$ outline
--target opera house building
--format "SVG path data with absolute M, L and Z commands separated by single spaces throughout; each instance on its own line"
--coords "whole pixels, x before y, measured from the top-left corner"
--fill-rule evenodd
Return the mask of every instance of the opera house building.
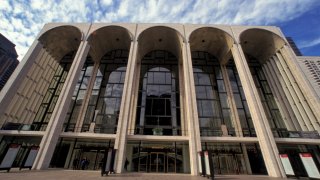
M 9 164 L 13 167 L 28 166 L 33 169 L 61 168 L 70 169 L 83 169 L 81 162 L 84 157 L 87 161 L 86 170 L 100 170 L 102 160 L 110 150 L 115 151 L 113 168 L 116 173 L 129 172 L 185 173 L 198 176 L 201 169 L 199 152 L 205 151 L 210 152 L 216 174 L 264 174 L 273 177 L 286 177 L 291 167 L 295 174 L 309 174 L 308 167 L 319 169 L 320 165 L 320 98 L 305 76 L 296 56 L 279 28 L 272 26 L 244 26 L 177 24 L 76 23 L 51 23 L 45 25 L 9 80 L 0 93 L 0 169 Z M 311 160 L 313 164 L 306 165 L 307 160 Z

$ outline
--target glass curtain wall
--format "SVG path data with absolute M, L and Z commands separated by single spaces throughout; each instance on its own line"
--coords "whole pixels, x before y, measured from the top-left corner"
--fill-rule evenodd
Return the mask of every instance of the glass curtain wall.
M 287 133 L 287 130 L 282 117 L 278 106 L 272 93 L 261 66 L 257 59 L 253 58 L 254 57 L 247 56 L 248 62 L 251 72 L 254 81 L 257 88 L 269 122 L 271 128 L 275 137 L 285 137 Z
M 258 144 L 253 144 L 231 143 L 213 143 L 205 142 L 201 144 L 204 151 L 210 151 L 212 156 L 214 167 L 214 174 L 247 174 L 250 168 L 253 174 L 267 174 L 265 164 L 262 155 L 261 151 Z
M 136 134 L 153 135 L 181 135 L 180 126 L 180 103 L 178 67 L 178 61 L 175 56 L 168 52 L 164 51 L 153 51 L 144 56 L 141 63 L 139 90 L 136 123 Z
M 66 118 L 65 120 L 64 131 L 68 132 L 69 131 L 73 131 L 77 128 L 81 128 L 80 127 L 75 127 L 77 119 L 80 113 L 80 110 L 84 100 L 87 90 L 92 73 L 93 69 L 94 63 L 89 55 L 82 69 L 77 83 L 75 88 Z
M 52 159 L 49 167 L 63 168 L 77 170 L 100 170 L 104 158 L 106 158 L 109 149 L 113 149 L 114 145 L 114 141 L 106 139 L 105 140 L 85 139 L 61 138 L 58 142 Z M 85 164 L 81 163 L 83 159 L 87 160 Z
M 129 163 L 126 171 L 133 172 L 140 172 L 163 173 L 190 173 L 189 162 L 189 157 L 188 144 L 183 142 L 154 142 L 138 141 L 140 142 L 135 141 L 131 142 L 129 141 L 127 145 L 127 159 Z
M 221 71 L 220 64 L 217 58 L 206 52 L 194 51 L 192 54 L 193 71 L 195 84 L 197 103 L 198 113 L 200 128 L 201 136 L 212 136 L 231 135 L 235 135 L 233 125 L 231 121 L 230 113 L 230 109 L 227 100 L 227 93 L 224 84 L 224 80 Z M 222 132 L 222 126 L 226 126 L 228 132 Z
M 63 59 L 59 62 L 59 66 L 58 66 L 52 79 L 48 89 L 41 104 L 39 109 L 38 110 L 35 118 L 32 124 L 35 128 L 36 131 L 44 131 L 46 128 L 51 117 L 53 111 L 58 99 L 64 84 L 67 77 L 68 72 L 71 66 L 75 53 L 76 52 L 72 52 L 61 58 Z
M 82 129 L 85 131 L 89 130 L 90 124 L 93 123 L 95 124 L 94 133 L 99 133 L 116 134 L 117 126 L 120 110 L 121 101 L 125 78 L 128 58 L 128 50 L 114 50 L 109 52 L 101 59 L 99 68 L 97 72 L 96 77 L 90 98 L 83 125 Z
M 243 134 L 243 136 L 248 137 L 256 137 L 256 135 L 254 127 L 249 109 L 246 99 L 238 73 L 235 65 L 233 60 L 230 60 L 226 67 L 227 69 L 228 75 L 232 90 L 237 109 Z

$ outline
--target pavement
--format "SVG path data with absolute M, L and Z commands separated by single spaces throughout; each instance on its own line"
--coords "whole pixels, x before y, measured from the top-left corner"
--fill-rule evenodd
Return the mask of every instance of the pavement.
M 94 180 L 100 179 L 113 180 L 208 180 L 207 178 L 198 176 L 192 176 L 188 174 L 178 174 L 156 173 L 133 173 L 113 174 L 106 176 L 101 177 L 100 171 L 78 170 L 55 169 L 43 170 L 28 170 L 26 169 L 19 171 L 19 169 L 11 169 L 10 172 L 4 171 L 0 171 L 0 179 L 3 180 L 39 180 L 37 179 L 46 180 Z M 266 176 L 258 175 L 217 175 L 214 180 L 279 180 L 284 178 L 274 178 Z

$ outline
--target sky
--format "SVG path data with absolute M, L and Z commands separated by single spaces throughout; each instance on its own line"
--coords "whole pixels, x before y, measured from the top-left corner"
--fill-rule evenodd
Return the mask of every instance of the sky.
M 0 0 L 0 32 L 15 44 L 20 61 L 45 23 L 56 22 L 103 22 L 107 23 L 114 22 L 139 23 L 181 23 L 204 24 L 248 25 L 268 25 L 280 27 L 285 35 L 293 38 L 303 55 L 310 56 L 320 56 L 320 0 L 122 0 L 120 1 L 114 0 L 21 0 Z

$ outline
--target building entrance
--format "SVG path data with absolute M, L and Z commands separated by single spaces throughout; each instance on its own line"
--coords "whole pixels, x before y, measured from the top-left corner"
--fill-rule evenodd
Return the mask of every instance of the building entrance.
M 187 145 L 180 143 L 173 142 L 171 143 L 157 143 L 153 144 L 152 142 L 147 143 L 145 142 L 141 142 L 138 144 L 133 145 L 130 143 L 127 148 L 133 150 L 129 153 L 128 158 L 129 162 L 128 171 L 139 172 L 143 172 L 166 173 L 181 173 L 188 172 L 189 166 L 186 161 L 189 161 L 189 155 Z
M 141 172 L 152 172 L 161 173 L 170 172 L 174 173 L 177 172 L 176 164 L 182 164 L 182 160 L 177 158 L 174 153 L 162 152 L 151 152 L 149 153 L 141 153 L 141 155 L 139 158 L 138 165 L 138 171 Z
M 73 160 L 73 169 L 80 169 L 84 170 L 86 169 L 91 170 L 95 170 L 100 169 L 101 165 L 100 161 L 104 158 L 105 152 L 105 148 L 91 147 L 86 147 L 79 149 L 75 149 L 75 153 L 76 155 Z
M 67 168 L 75 170 L 100 170 L 101 164 L 102 166 L 102 161 L 105 157 L 109 148 L 113 149 L 113 142 L 110 140 L 107 141 L 103 140 L 95 140 L 77 139 L 61 138 L 59 143 L 55 150 L 55 152 L 50 165 L 52 167 L 63 168 Z

